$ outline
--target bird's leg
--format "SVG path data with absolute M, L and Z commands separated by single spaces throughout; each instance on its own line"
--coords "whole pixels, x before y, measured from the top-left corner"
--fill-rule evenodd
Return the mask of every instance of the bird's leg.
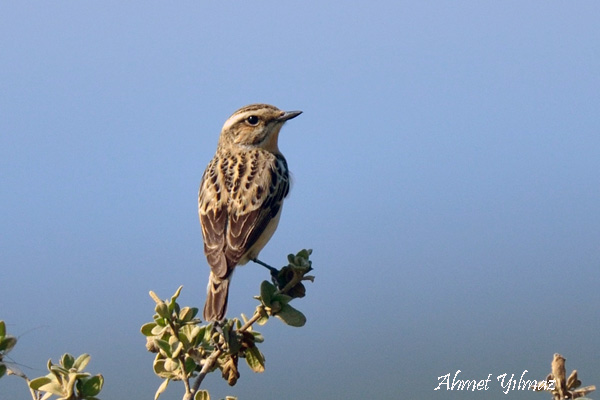
M 279 270 L 263 262 L 256 258 L 250 260 L 266 268 L 270 271 L 270 273 L 273 278 L 277 278 L 278 274 L 279 274 Z

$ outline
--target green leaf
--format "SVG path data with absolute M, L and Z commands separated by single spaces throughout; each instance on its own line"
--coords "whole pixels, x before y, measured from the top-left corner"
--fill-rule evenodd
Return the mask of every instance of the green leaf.
M 171 346 L 167 341 L 160 339 L 155 339 L 155 342 L 157 345 L 162 351 L 165 356 L 170 357 L 172 356 L 171 350 Z
M 252 346 L 254 347 L 248 348 L 245 352 L 245 358 L 248 365 L 254 372 L 261 373 L 265 370 L 264 366 L 265 360 L 263 355 L 256 346 Z
M 297 257 L 302 257 L 300 258 L 308 259 L 310 254 L 308 250 L 304 249 L 297 253 Z
M 194 338 L 194 337 L 193 333 L 195 328 L 198 328 L 191 325 L 185 325 L 179 329 L 178 336 L 178 340 L 183 343 L 186 348 L 190 347 L 190 344 Z
M 180 294 L 183 287 L 184 286 L 179 286 L 175 293 L 171 298 L 171 300 L 168 307 L 170 312 L 173 312 L 178 305 L 177 305 L 176 301 Z M 178 312 L 180 310 L 176 310 L 178 314 Z
M 180 354 L 184 349 L 183 343 L 179 341 L 176 342 L 171 345 L 172 351 L 172 357 L 174 358 L 178 358 Z
M 47 384 L 53 381 L 53 380 L 46 376 L 42 377 L 36 378 L 29 382 L 29 387 L 34 390 L 39 390 L 42 386 Z
M 284 304 L 279 312 L 274 315 L 288 325 L 295 327 L 299 327 L 303 326 L 306 322 L 306 318 L 303 313 L 302 313 L 288 304 Z
M 73 367 L 74 361 L 74 357 L 68 353 L 65 353 L 62 357 L 60 363 L 65 369 L 69 369 Z
M 172 301 L 177 299 L 179 296 L 183 287 L 183 285 L 182 285 L 180 286 L 179 286 L 175 293 L 172 297 Z
M 166 371 L 164 367 L 165 359 L 163 358 L 156 358 L 153 364 L 153 369 L 156 375 L 160 376 L 164 376 L 163 375 Z
M 195 346 L 199 344 L 202 340 L 205 334 L 205 331 L 206 327 L 202 326 L 195 326 L 192 330 L 189 336 L 190 342 L 193 346 Z
M 170 371 L 165 368 L 165 359 L 161 358 L 160 359 L 157 357 L 154 362 L 153 365 L 153 369 L 156 375 L 157 375 L 162 378 L 171 379 L 181 378 L 177 374 Z
M 173 301 L 171 301 L 169 305 L 169 313 L 175 315 L 175 317 L 179 314 L 180 310 L 179 304 L 177 302 Z
M 312 270 L 311 266 L 312 262 L 309 260 L 309 256 L 313 253 L 311 249 L 304 249 L 299 251 L 296 255 L 290 258 L 288 255 L 288 258 L 290 266 L 308 268 L 308 270 Z
M 154 322 L 144 324 L 141 328 L 141 333 L 145 336 L 154 336 L 154 334 L 152 332 L 153 328 L 157 326 L 158 325 Z
M 254 342 L 256 343 L 260 343 L 264 342 L 264 338 L 262 334 L 258 332 L 253 330 L 253 331 L 249 332 L 254 336 Z
M 0 362 L 0 378 L 5 375 L 5 374 L 7 370 L 6 364 L 5 366 L 4 364 Z
M 79 371 L 83 371 L 90 361 L 92 357 L 88 354 L 83 353 L 85 354 L 80 355 L 74 362 L 73 364 L 73 368 L 77 369 Z
M 208 391 L 204 390 L 198 390 L 194 396 L 194 400 L 210 400 L 210 396 Z
M 238 318 L 234 318 L 235 324 L 235 329 L 237 330 L 241 329 L 242 325 L 241 319 L 240 321 Z
M 257 305 L 256 313 L 257 311 L 260 315 L 260 318 L 255 322 L 259 325 L 262 326 L 268 322 L 269 316 L 266 311 L 263 305 L 262 304 L 258 306 Z
M 287 304 L 293 299 L 291 296 L 284 294 L 280 293 L 275 295 L 274 295 L 271 300 L 273 302 L 277 301 L 283 305 L 283 304 Z
M 161 317 L 164 318 L 168 318 L 170 317 L 169 308 L 164 302 L 160 302 L 162 303 L 158 303 L 155 308 L 155 312 Z
M 75 377 L 75 379 L 86 379 L 91 376 L 91 374 L 86 372 L 71 372 L 70 375 Z
M 196 316 L 198 312 L 198 308 L 185 307 L 180 311 L 179 315 L 179 319 L 184 322 L 188 322 L 190 321 Z
M 212 323 L 211 323 L 207 325 L 204 330 L 204 336 L 202 339 L 203 342 L 209 343 L 212 337 L 213 325 Z
M 165 391 L 170 381 L 169 379 L 165 379 L 161 384 L 157 390 L 155 394 L 154 400 L 157 400 L 161 394 Z
M 85 397 L 91 397 L 95 396 L 100 393 L 104 382 L 102 375 L 97 375 L 85 380 L 83 384 L 81 394 Z
M 62 387 L 57 380 L 52 379 L 47 376 L 43 377 L 39 377 L 29 382 L 29 386 L 31 389 L 50 393 L 59 396 L 63 396 L 65 393 Z
M 165 371 L 170 372 L 175 372 L 179 369 L 179 365 L 178 361 L 172 358 L 167 358 L 164 363 L 164 367 Z
M 186 356 L 184 363 L 184 370 L 186 374 L 189 374 L 194 371 L 197 365 L 192 357 Z
M 0 320 L 0 338 L 4 338 L 2 337 L 6 336 L 6 329 L 5 322 L 2 320 Z
M 228 351 L 232 354 L 238 353 L 241 348 L 242 344 L 242 334 L 241 334 L 236 331 L 232 331 L 230 335 L 228 335 L 227 342 L 229 348 Z
M 153 328 L 152 329 L 149 336 L 162 336 L 163 333 L 167 330 L 167 326 L 158 324 L 155 324 L 157 325 Z M 161 321 L 164 321 L 162 318 Z
M 49 369 L 49 371 L 58 377 L 60 375 L 67 376 L 69 373 L 69 371 L 60 365 L 53 364 Z
M 274 285 L 267 281 L 263 281 L 261 284 L 260 291 L 261 300 L 265 306 L 269 307 L 272 301 L 272 297 L 274 293 L 275 293 L 277 289 Z
M 17 342 L 17 338 L 13 336 L 9 335 L 7 336 L 2 337 L 4 338 L 0 338 L 0 352 L 4 352 L 7 353 L 15 346 Z

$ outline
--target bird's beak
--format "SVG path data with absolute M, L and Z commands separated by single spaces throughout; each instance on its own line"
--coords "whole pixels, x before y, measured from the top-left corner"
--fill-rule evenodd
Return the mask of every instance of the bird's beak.
M 278 119 L 278 121 L 283 122 L 292 119 L 296 117 L 302 113 L 302 111 L 286 111 L 288 112 L 284 112 Z

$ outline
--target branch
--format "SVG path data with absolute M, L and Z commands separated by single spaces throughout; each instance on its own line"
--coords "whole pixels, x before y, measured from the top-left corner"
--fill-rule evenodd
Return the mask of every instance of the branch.
M 192 400 L 194 395 L 198 390 L 202 382 L 211 369 L 214 368 L 219 357 L 223 352 L 221 348 L 217 349 L 206 359 L 200 372 L 193 383 L 191 389 L 187 390 L 183 400 Z M 258 311 L 255 311 L 253 317 L 244 324 L 238 331 L 243 332 L 248 330 L 254 323 L 260 319 L 261 315 Z
M 221 349 L 216 349 L 206 360 L 199 374 L 193 384 L 191 388 L 187 391 L 185 396 L 184 396 L 183 400 L 192 400 L 195 394 L 198 390 L 202 382 L 208 373 L 214 366 L 219 356 L 221 355 L 222 351 Z

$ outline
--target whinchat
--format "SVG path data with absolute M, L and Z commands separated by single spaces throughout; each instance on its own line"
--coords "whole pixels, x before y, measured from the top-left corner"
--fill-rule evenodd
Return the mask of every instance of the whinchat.
M 227 306 L 230 280 L 235 267 L 256 259 L 277 228 L 284 199 L 289 191 L 290 181 L 287 163 L 278 146 L 279 132 L 285 122 L 300 115 L 301 111 L 285 112 L 273 106 L 264 104 L 252 104 L 237 110 L 225 123 L 221 131 L 216 152 L 203 174 L 199 190 L 198 209 L 204 243 L 204 251 L 211 270 L 203 316 L 206 321 L 218 321 L 224 318 Z

